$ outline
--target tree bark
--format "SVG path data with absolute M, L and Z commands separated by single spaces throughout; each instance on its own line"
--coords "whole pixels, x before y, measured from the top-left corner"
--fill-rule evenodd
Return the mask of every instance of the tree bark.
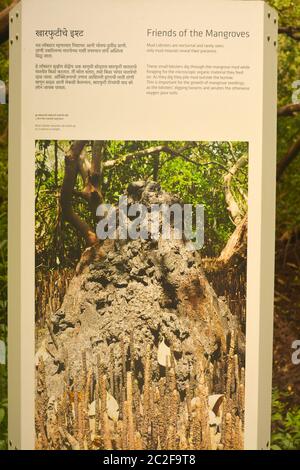
M 191 430 L 198 429 L 192 423 L 192 417 L 199 428 L 199 414 L 193 415 L 190 405 L 192 400 L 202 408 L 204 444 L 198 447 L 215 449 L 208 422 L 210 397 L 217 395 L 225 397 L 227 413 L 242 417 L 244 413 L 243 394 L 239 393 L 244 385 L 245 343 L 242 321 L 230 308 L 226 298 L 219 298 L 204 272 L 200 253 L 192 252 L 185 241 L 172 238 L 172 244 L 161 240 L 128 240 L 123 243 L 111 243 L 108 249 L 96 246 L 83 254 L 77 274 L 71 281 L 61 307 L 51 315 L 52 326 L 42 339 L 36 356 L 42 365 L 38 370 L 38 380 L 45 382 L 43 401 L 37 398 L 37 416 L 44 416 L 43 408 L 58 410 L 54 418 L 61 424 L 62 442 L 45 439 L 44 448 L 51 449 L 77 448 L 77 441 L 84 442 L 91 451 L 108 435 L 99 415 L 99 396 L 105 412 L 116 424 L 112 429 L 114 448 L 124 448 L 121 435 L 138 435 L 144 439 L 143 448 L 170 448 L 161 425 L 161 438 L 150 442 L 146 429 L 155 429 L 157 418 L 164 410 L 168 399 L 174 411 L 165 418 L 167 431 L 171 426 L 179 430 L 173 440 L 186 446 Z M 161 191 L 158 184 L 150 182 L 141 187 L 135 199 L 151 208 L 153 204 L 178 202 L 178 197 Z M 82 417 L 87 416 L 94 407 L 97 436 L 91 438 L 90 428 L 82 425 Z M 50 354 L 46 348 L 53 342 L 52 335 L 61 349 Z M 74 420 L 67 419 L 72 412 L 71 394 L 75 403 Z M 186 413 L 190 413 L 186 420 L 187 425 L 184 429 L 180 418 Z M 78 384 L 84 384 L 80 395 L 84 398 L 79 400 Z M 238 303 L 245 304 L 245 296 L 243 292 Z M 132 403 L 132 384 L 134 384 L 134 407 Z M 47 426 L 51 424 L 48 413 L 45 420 Z M 109 404 L 113 401 L 117 407 L 115 411 Z M 95 385 L 90 387 L 89 376 Z M 41 431 L 37 425 L 37 438 Z M 139 412 L 143 403 L 143 415 Z M 92 253 L 91 257 L 86 256 L 87 252 Z M 59 359 L 62 365 L 58 368 Z
M 92 246 L 96 243 L 97 239 L 96 235 L 89 225 L 77 215 L 73 209 L 72 200 L 77 177 L 79 170 L 79 159 L 82 151 L 87 141 L 75 141 L 70 148 L 69 152 L 65 155 L 65 171 L 64 178 L 61 190 L 61 195 L 60 199 L 63 218 L 73 226 L 84 239 L 88 246 Z

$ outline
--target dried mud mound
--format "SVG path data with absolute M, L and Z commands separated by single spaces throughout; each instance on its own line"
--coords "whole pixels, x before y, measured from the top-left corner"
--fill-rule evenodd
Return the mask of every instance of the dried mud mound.
M 36 355 L 37 377 L 36 422 L 37 422 L 37 448 L 114 448 L 118 449 L 159 448 L 185 449 L 192 448 L 241 448 L 243 439 L 244 340 L 238 322 L 223 300 L 218 298 L 202 270 L 200 254 L 190 250 L 189 244 L 182 240 L 161 240 L 148 240 L 106 241 L 85 251 L 77 268 L 77 273 L 71 282 L 61 307 L 49 320 L 49 332 L 42 341 Z M 179 203 L 176 198 L 162 191 L 158 184 L 140 182 L 130 185 L 127 195 L 129 204 L 140 202 L 146 205 Z

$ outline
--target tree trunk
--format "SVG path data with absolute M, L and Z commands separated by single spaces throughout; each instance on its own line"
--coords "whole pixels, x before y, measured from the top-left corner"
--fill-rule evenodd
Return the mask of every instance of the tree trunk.
M 10 5 L 0 12 L 0 44 L 8 40 L 9 34 L 9 16 L 11 9 L 20 1 L 18 0 L 13 0 Z
M 243 220 L 239 224 L 231 236 L 222 252 L 218 259 L 218 261 L 224 264 L 233 264 L 235 258 L 246 258 L 247 254 L 247 234 L 248 220 L 248 216 L 245 216 Z
M 225 176 L 224 179 L 225 193 L 225 197 L 229 212 L 233 222 L 235 225 L 239 225 L 243 217 L 243 211 L 236 200 L 233 194 L 232 189 L 232 182 L 239 170 L 246 166 L 248 162 L 248 156 L 242 156 L 233 166 Z M 245 197 L 245 195 L 242 196 Z

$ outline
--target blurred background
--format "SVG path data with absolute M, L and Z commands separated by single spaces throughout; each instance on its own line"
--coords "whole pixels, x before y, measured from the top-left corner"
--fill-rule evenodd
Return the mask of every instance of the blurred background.
M 295 342 L 300 340 L 300 185 L 300 0 L 272 0 L 268 3 L 276 8 L 280 16 L 278 52 L 279 63 L 278 74 L 278 144 L 277 159 L 278 163 L 277 192 L 276 261 L 275 296 L 273 387 L 272 438 L 272 449 L 277 450 L 293 450 L 300 449 L 300 366 L 293 358 Z M 7 184 L 8 167 L 7 160 L 8 114 L 8 104 L 0 104 L 0 450 L 5 450 L 7 446 L 7 380 L 6 357 L 7 319 Z M 8 87 L 8 9 L 18 1 L 0 0 L 0 80 Z M 0 103 L 9 102 L 9 96 L 3 96 L 0 82 Z

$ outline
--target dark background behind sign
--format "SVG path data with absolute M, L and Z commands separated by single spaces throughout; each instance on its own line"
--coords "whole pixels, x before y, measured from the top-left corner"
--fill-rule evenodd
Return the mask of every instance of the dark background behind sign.
M 300 365 L 293 364 L 292 355 L 295 351 L 292 348 L 293 343 L 300 338 L 300 196 L 299 188 L 300 182 L 300 0 L 273 0 L 268 2 L 278 10 L 280 19 L 278 88 L 278 167 L 276 253 L 275 316 L 274 358 L 272 448 L 288 450 L 300 449 Z M 8 105 L 0 105 L 0 340 L 6 342 L 7 326 L 7 199 L 7 131 Z M 0 78 L 8 87 L 8 6 L 18 1 L 0 0 Z M 5 365 L 0 364 L 0 450 L 7 448 L 7 371 Z M 292 85 L 299 79 L 299 84 Z

